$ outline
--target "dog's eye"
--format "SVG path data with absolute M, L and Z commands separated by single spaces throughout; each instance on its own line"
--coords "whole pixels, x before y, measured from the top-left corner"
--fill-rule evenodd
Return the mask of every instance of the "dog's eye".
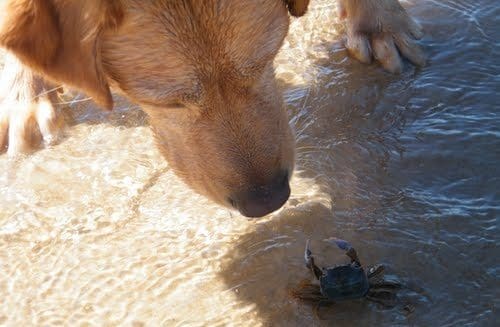
M 187 107 L 183 104 L 179 102 L 170 102 L 172 103 L 168 103 L 167 102 L 166 107 L 173 109 L 182 109 Z

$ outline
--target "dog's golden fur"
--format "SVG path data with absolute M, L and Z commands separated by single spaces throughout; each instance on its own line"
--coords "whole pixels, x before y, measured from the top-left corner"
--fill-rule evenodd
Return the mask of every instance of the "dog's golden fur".
M 14 83 L 3 83 L 0 90 L 0 145 L 4 144 L 10 153 L 24 151 L 37 124 L 43 137 L 55 134 L 60 125 L 50 100 L 53 93 L 49 83 L 63 83 L 87 93 L 102 107 L 111 109 L 113 104 L 110 89 L 123 94 L 143 108 L 148 115 L 161 151 L 178 174 L 194 189 L 221 204 L 227 205 L 231 195 L 251 187 L 264 186 L 272 182 L 280 172 L 291 172 L 294 165 L 294 141 L 280 93 L 275 84 L 273 61 L 288 31 L 289 15 L 300 16 L 306 12 L 309 0 L 224 1 L 220 0 L 145 1 L 137 0 L 6 0 L 0 7 L 0 45 L 8 50 L 13 63 L 2 75 L 15 75 Z M 364 13 L 363 7 L 375 6 L 385 15 L 390 15 L 373 0 L 342 1 L 341 13 L 353 22 Z M 356 37 L 368 30 L 354 28 L 351 23 L 350 33 Z M 398 16 L 402 9 L 396 0 L 383 0 L 384 5 L 397 3 Z M 17 107 L 27 108 L 22 118 Z

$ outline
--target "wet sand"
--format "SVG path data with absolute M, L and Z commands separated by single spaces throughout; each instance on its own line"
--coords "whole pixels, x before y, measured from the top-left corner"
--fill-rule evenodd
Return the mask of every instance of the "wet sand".
M 101 112 L 88 101 L 70 102 L 70 123 L 60 143 L 15 161 L 0 157 L 0 326 L 112 326 L 214 326 L 223 325 L 246 326 L 494 326 L 499 319 L 499 247 L 500 123 L 498 99 L 500 80 L 500 9 L 495 1 L 411 1 L 403 4 L 423 24 L 426 34 L 421 43 L 430 57 L 427 67 L 419 69 L 407 64 L 401 76 L 388 75 L 375 65 L 364 66 L 347 57 L 340 40 L 341 26 L 337 23 L 334 3 L 317 0 L 305 18 L 294 20 L 287 41 L 275 63 L 298 141 L 297 169 L 292 182 L 292 197 L 282 210 L 260 220 L 249 220 L 213 204 L 189 190 L 173 173 L 155 148 L 145 115 L 137 107 L 119 99 L 117 109 L 110 113 Z M 385 263 L 389 276 L 405 283 L 398 306 L 389 310 L 364 300 L 340 303 L 320 311 L 321 320 L 314 316 L 313 307 L 293 300 L 288 293 L 301 281 L 311 277 L 302 260 L 305 240 L 310 238 L 319 263 L 326 265 L 345 262 L 342 253 L 321 240 L 333 236 L 350 240 L 366 264 Z M 409 315 L 403 306 L 411 305 L 415 310 Z

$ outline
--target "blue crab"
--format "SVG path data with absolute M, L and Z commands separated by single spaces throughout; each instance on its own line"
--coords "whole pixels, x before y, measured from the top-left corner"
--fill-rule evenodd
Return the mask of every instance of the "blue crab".
M 346 241 L 338 239 L 330 239 L 329 242 L 334 244 L 344 251 L 350 259 L 350 263 L 321 269 L 316 264 L 309 246 L 309 240 L 306 241 L 305 256 L 306 265 L 312 272 L 319 283 L 303 282 L 297 289 L 292 291 L 292 296 L 300 300 L 317 303 L 318 307 L 339 301 L 354 299 L 365 298 L 376 302 L 388 307 L 392 307 L 396 305 L 396 291 L 401 288 L 400 284 L 394 281 L 384 280 L 382 277 L 384 269 L 383 265 L 378 265 L 368 268 L 366 272 L 361 264 L 356 252 L 352 246 Z

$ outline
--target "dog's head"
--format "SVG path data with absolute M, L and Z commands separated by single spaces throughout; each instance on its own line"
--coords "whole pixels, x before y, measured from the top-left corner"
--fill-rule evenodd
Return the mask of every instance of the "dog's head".
M 112 106 L 108 83 L 137 103 L 148 113 L 160 149 L 173 169 L 194 189 L 221 204 L 235 207 L 244 215 L 253 217 L 262 216 L 279 208 L 287 201 L 290 192 L 289 180 L 294 164 L 294 140 L 288 121 L 281 95 L 275 83 L 273 61 L 288 31 L 288 12 L 296 16 L 304 14 L 308 1 L 280 1 L 276 0 L 256 1 L 158 1 L 150 2 L 127 0 L 109 2 L 105 1 L 65 1 L 51 0 L 36 2 L 19 0 L 9 2 L 7 22 L 0 27 L 0 43 L 15 53 L 27 64 L 50 78 L 72 85 L 92 95 L 96 101 L 106 107 Z

